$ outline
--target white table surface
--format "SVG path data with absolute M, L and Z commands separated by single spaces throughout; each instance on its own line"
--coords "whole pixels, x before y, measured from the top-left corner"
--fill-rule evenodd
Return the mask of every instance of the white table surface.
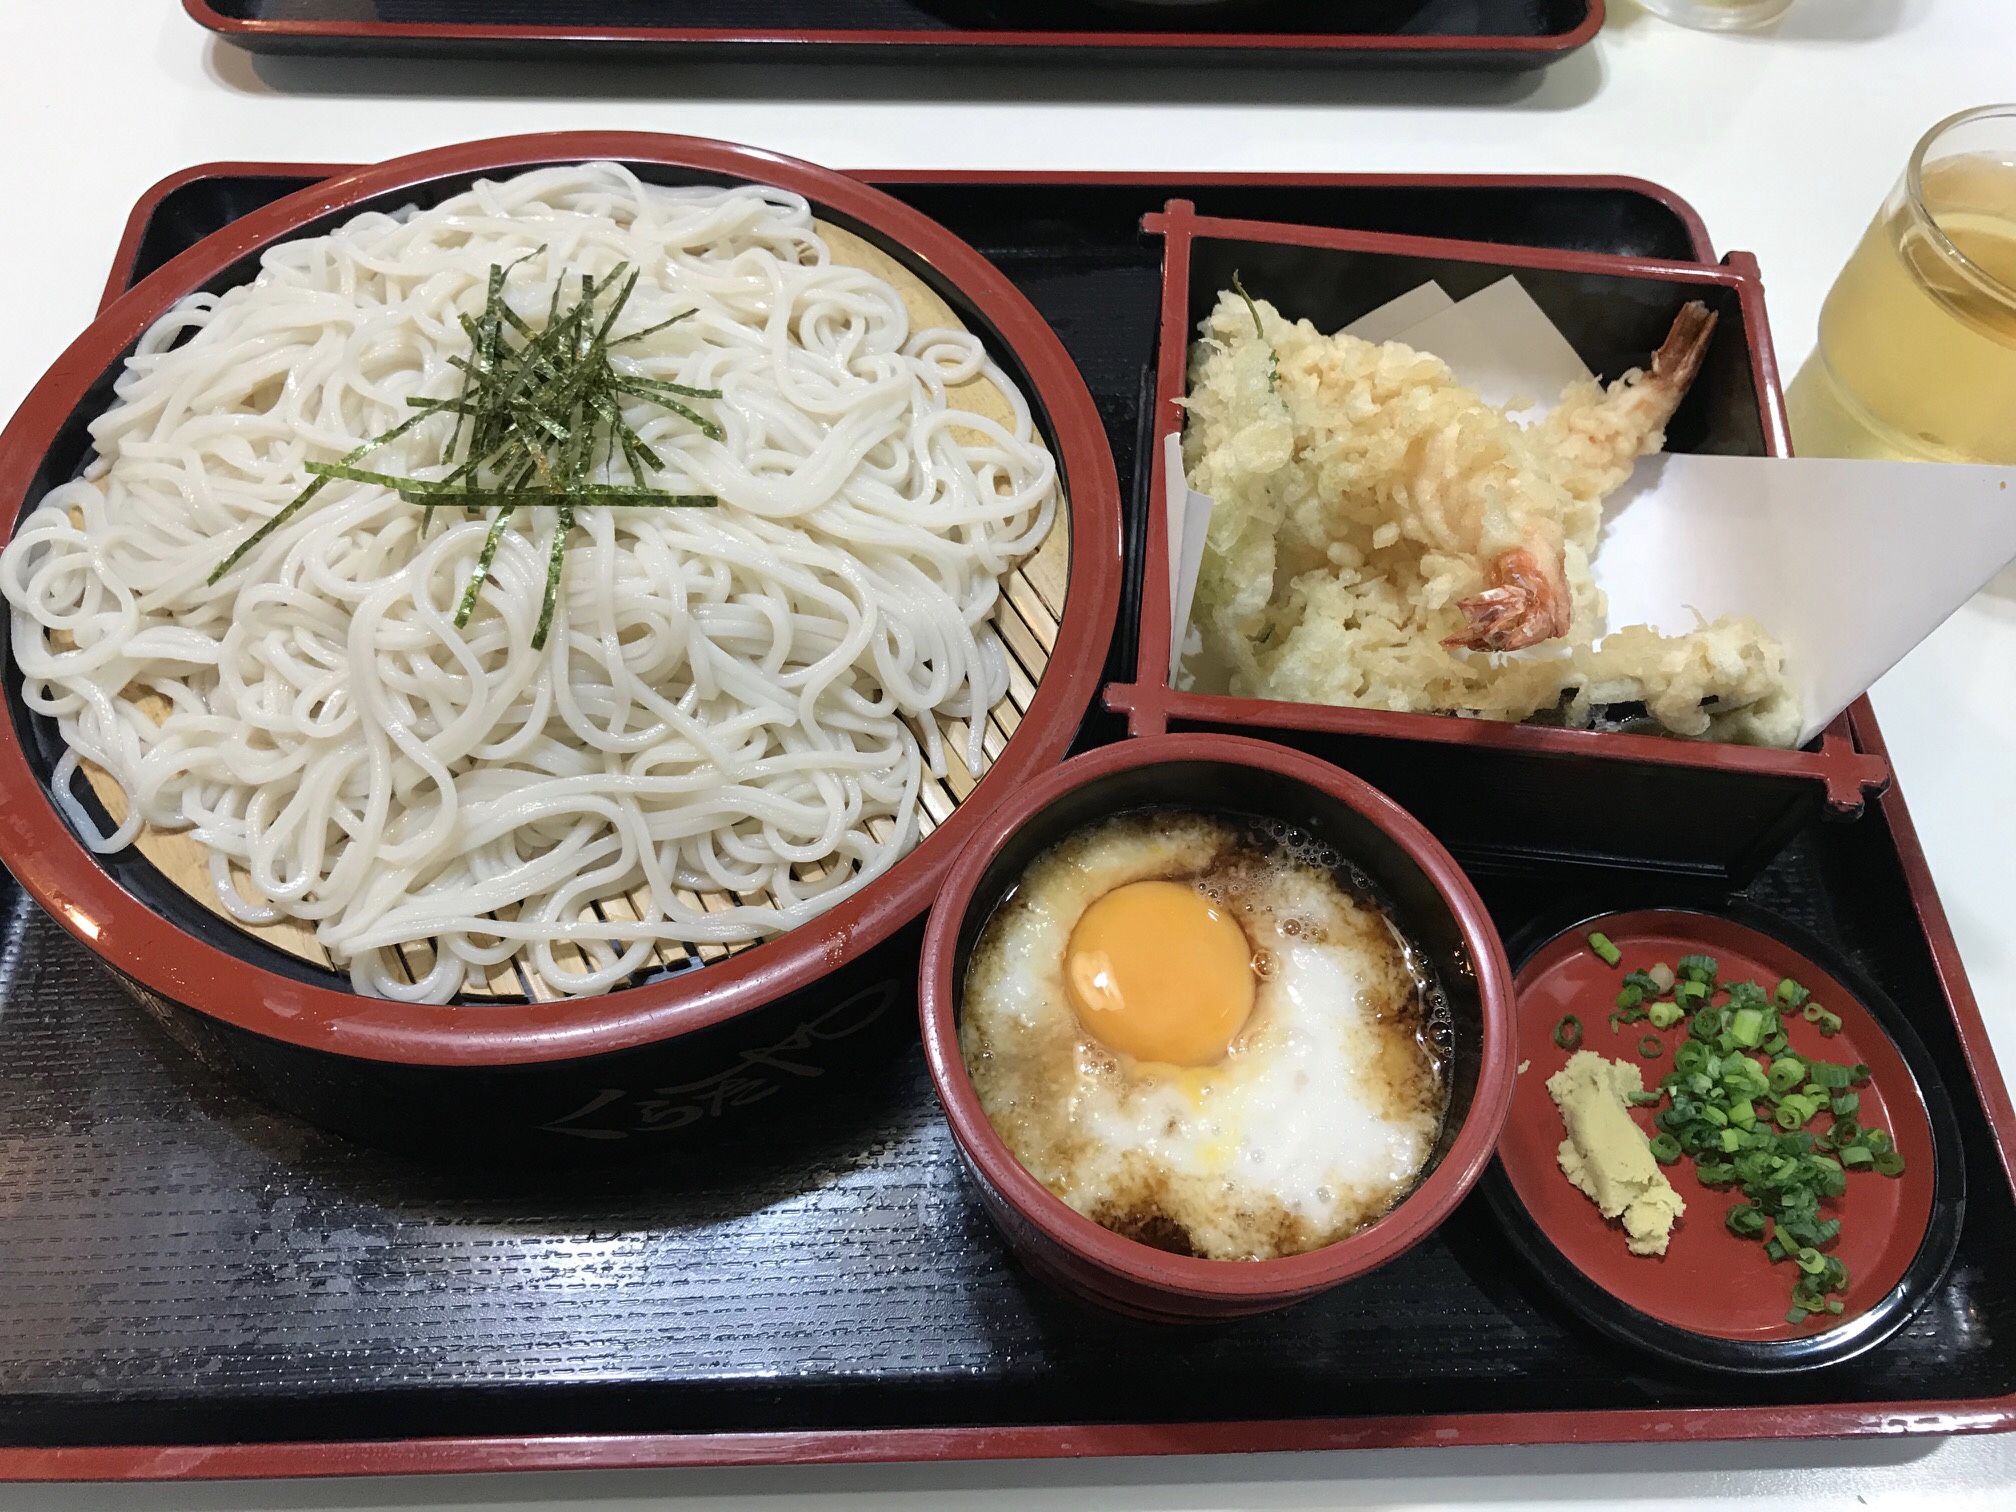
M 0 286 L 14 291 L 0 341 L 0 412 L 7 412 L 90 316 L 125 214 L 143 189 L 172 170 L 209 160 L 369 161 L 449 141 L 533 130 L 592 127 L 676 131 L 739 140 L 845 167 L 1628 173 L 1668 184 L 1698 207 L 1720 248 L 1745 247 L 1761 257 L 1785 371 L 1806 355 L 1823 293 L 1924 128 L 1956 109 L 2016 96 L 2016 4 L 2008 0 L 1801 0 L 1772 34 L 1743 38 L 1689 34 L 1617 0 L 1598 43 L 1540 75 L 1505 79 L 1215 73 L 503 65 L 250 59 L 196 28 L 173 0 L 0 0 Z M 1817 1509 L 1940 1505 L 1944 1512 L 2016 1506 L 2016 1435 L 1927 1440 L 1435 1450 L 1129 1461 L 549 1475 L 180 1486 L 0 1488 L 0 1509 L 515 1509 L 976 1512 L 980 1509 L 1120 1509 L 1580 1507 Z M 1875 699 L 1976 992 L 2005 1063 L 2016 1063 L 2016 793 L 2016 571 L 2008 571 L 1880 684 Z

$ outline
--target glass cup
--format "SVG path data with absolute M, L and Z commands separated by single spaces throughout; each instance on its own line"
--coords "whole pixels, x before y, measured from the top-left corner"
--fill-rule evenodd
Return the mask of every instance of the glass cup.
M 1641 6 L 1652 13 L 1674 23 L 1695 29 L 1713 31 L 1736 31 L 1756 29 L 1778 19 L 1792 4 L 1794 0 L 1638 0 Z
M 1996 105 L 1961 113 L 1936 126 L 1916 147 L 1906 170 L 1830 291 L 1820 316 L 1818 345 L 1787 391 L 1794 448 L 1810 455 L 2016 464 L 2016 105 Z

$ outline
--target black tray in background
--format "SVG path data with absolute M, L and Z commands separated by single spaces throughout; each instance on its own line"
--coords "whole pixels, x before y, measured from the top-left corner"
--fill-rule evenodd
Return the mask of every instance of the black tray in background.
M 1257 0 L 1213 9 L 1130 0 L 184 0 L 195 20 L 247 50 L 276 54 L 549 58 L 562 55 L 640 60 L 815 59 L 831 63 L 908 62 L 929 66 L 964 60 L 1106 67 L 1175 62 L 1197 67 L 1446 67 L 1516 71 L 1539 68 L 1588 43 L 1603 20 L 1603 0 Z
M 1017 1269 L 965 1186 L 916 1049 L 839 1112 L 779 1120 L 762 1143 L 704 1161 L 657 1159 L 594 1175 L 429 1169 L 342 1142 L 220 1089 L 149 1025 L 89 954 L 0 876 L 0 1449 L 57 1446 L 853 1430 L 1064 1424 L 1434 1417 L 1441 1440 L 1602 1438 L 1618 1413 L 1739 1407 L 1698 1432 L 1943 1431 L 1959 1405 L 2016 1394 L 2016 1203 L 1918 918 L 1886 804 L 1859 821 L 1807 829 L 1745 894 L 1843 950 L 1910 1013 L 1960 1113 L 1971 1191 L 1957 1264 L 1925 1310 L 1894 1340 L 1864 1358 L 1799 1378 L 1749 1381 L 1674 1373 L 1585 1331 L 1512 1263 L 1479 1199 L 1400 1263 L 1288 1313 L 1211 1328 L 1174 1329 L 1109 1317 L 1050 1292 Z M 1686 259 L 1707 253 L 1685 211 L 1628 185 L 1425 185 L 1272 181 L 963 182 L 870 175 L 992 256 L 1055 325 L 1097 396 L 1124 478 L 1132 476 L 1144 380 L 1154 355 L 1160 252 L 1135 235 L 1140 213 L 1181 194 L 1207 213 L 1563 245 Z M 305 180 L 242 168 L 188 180 L 164 197 L 137 247 L 141 273 L 217 226 Z M 1591 882 L 1538 871 L 1479 879 L 1507 935 Z M 1619 876 L 1594 894 L 1605 907 L 1701 900 L 1685 884 Z

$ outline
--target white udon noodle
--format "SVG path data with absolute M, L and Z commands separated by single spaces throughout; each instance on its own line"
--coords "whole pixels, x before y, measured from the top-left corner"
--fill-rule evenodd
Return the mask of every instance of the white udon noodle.
M 900 294 L 874 275 L 833 263 L 804 200 L 772 188 L 665 189 L 603 162 L 484 182 L 430 210 L 363 214 L 329 235 L 273 246 L 254 282 L 184 300 L 146 333 L 92 432 L 97 454 L 83 477 L 48 493 L 0 557 L 27 705 L 55 719 L 68 749 L 55 773 L 57 802 L 95 850 L 125 847 L 144 824 L 189 829 L 207 849 L 219 901 L 239 921 L 304 920 L 362 993 L 440 1003 L 514 954 L 560 994 L 601 993 L 649 965 L 656 942 L 747 942 L 792 927 L 873 882 L 916 842 L 922 769 L 943 773 L 937 716 L 971 721 L 967 766 L 978 772 L 985 715 L 1008 688 L 1007 655 L 990 626 L 1002 576 L 1039 544 L 1057 511 L 1057 473 L 1018 391 L 965 331 L 911 331 Z M 554 511 L 520 511 L 465 630 L 451 622 L 488 523 L 444 508 L 423 540 L 420 510 L 380 486 L 336 481 L 213 587 L 217 562 L 307 484 L 306 461 L 334 459 L 411 415 L 407 397 L 454 394 L 468 341 L 457 315 L 481 312 L 489 268 L 544 248 L 511 272 L 506 297 L 527 320 L 542 321 L 556 277 L 605 276 L 623 260 L 643 272 L 614 335 L 697 306 L 698 314 L 614 355 L 620 368 L 724 394 L 695 404 L 726 430 L 720 443 L 658 406 L 637 402 L 625 415 L 667 465 L 649 484 L 719 497 L 718 508 L 580 508 L 547 648 L 533 651 Z M 442 477 L 451 422 L 443 417 L 372 455 L 364 465 L 399 476 Z M 100 837 L 71 787 L 79 756 L 103 766 L 128 794 L 126 822 Z M 948 405 L 947 387 L 984 374 L 1013 405 L 1014 429 Z M 680 902 L 678 889 L 768 897 L 711 913 Z M 434 967 L 409 982 L 392 948 L 431 941 Z M 643 918 L 588 916 L 591 905 L 629 893 Z M 170 706 L 158 721 L 135 702 L 149 692 Z

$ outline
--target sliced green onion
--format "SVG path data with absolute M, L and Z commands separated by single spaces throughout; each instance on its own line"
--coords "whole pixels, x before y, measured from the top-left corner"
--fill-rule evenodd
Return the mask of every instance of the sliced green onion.
M 1557 1047 L 1566 1050 L 1575 1050 L 1583 1041 L 1583 1025 L 1578 1016 L 1573 1014 L 1563 1016 L 1557 1023 L 1553 1032 L 1553 1040 Z
M 1605 964 L 1614 968 L 1621 962 L 1621 950 L 1612 943 L 1606 935 L 1600 932 L 1592 932 L 1587 936 L 1588 943 L 1594 952 Z
M 1761 1239 L 1766 1229 L 1766 1217 L 1757 1207 L 1747 1204 L 1732 1205 L 1725 1215 L 1725 1225 L 1730 1232 L 1740 1238 L 1756 1240 Z
M 1651 1153 L 1664 1166 L 1691 1155 L 1697 1181 L 1707 1189 L 1738 1189 L 1745 1200 L 1724 1212 L 1728 1232 L 1761 1243 L 1768 1259 L 1796 1264 L 1788 1322 L 1842 1312 L 1845 1304 L 1828 1296 L 1848 1289 L 1848 1269 L 1838 1258 L 1821 1252 L 1841 1235 L 1841 1219 L 1822 1216 L 1822 1204 L 1844 1196 L 1853 1171 L 1901 1174 L 1906 1164 L 1887 1133 L 1858 1124 L 1861 1099 L 1852 1089 L 1869 1081 L 1867 1065 L 1842 1066 L 1795 1050 L 1787 1027 L 1794 1015 L 1826 1037 L 1840 1031 L 1844 1023 L 1791 978 L 1780 979 L 1769 995 L 1757 981 L 1717 982 L 1715 959 L 1693 954 L 1671 969 L 1663 964 L 1626 973 L 1616 995 L 1611 1027 L 1647 1019 L 1655 1030 L 1686 1027 L 1657 1092 L 1628 1094 L 1631 1106 L 1654 1107 Z M 1667 1047 L 1654 1032 L 1639 1038 L 1639 1055 L 1655 1060 Z M 1832 1115 L 1825 1129 L 1810 1127 L 1822 1112 Z M 1670 986 L 1671 1001 L 1658 996 Z
M 1728 1005 L 1733 1011 L 1748 1008 L 1757 1010 L 1761 1013 L 1768 1011 L 1775 1012 L 1769 998 L 1754 980 L 1722 984 L 1722 991 L 1728 995 Z
M 1806 1064 L 1794 1057 L 1783 1057 L 1773 1062 L 1768 1075 L 1769 1090 L 1774 1093 L 1783 1093 L 1800 1084 L 1806 1077 Z

